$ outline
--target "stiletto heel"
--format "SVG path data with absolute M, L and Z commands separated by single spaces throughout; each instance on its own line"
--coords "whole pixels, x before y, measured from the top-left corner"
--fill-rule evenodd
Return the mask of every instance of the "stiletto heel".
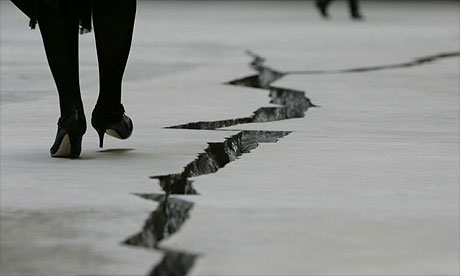
M 99 147 L 102 148 L 103 148 L 103 144 L 104 136 L 106 130 L 104 129 L 96 129 L 97 132 L 99 137 Z
M 76 158 L 80 156 L 81 150 L 82 137 L 86 130 L 86 120 L 84 115 L 82 111 L 76 110 L 69 114 L 60 118 L 58 122 L 58 129 L 55 141 L 53 145 L 50 150 L 51 157 L 57 157 Z
M 133 129 L 133 125 L 132 121 L 128 116 L 124 114 L 125 111 L 123 105 L 120 104 L 120 107 L 118 111 L 110 111 L 99 108 L 101 107 L 96 106 L 92 113 L 92 117 L 91 121 L 92 125 L 98 133 L 99 139 L 99 145 L 102 149 L 103 143 L 104 134 L 107 134 L 113 137 L 120 139 L 125 139 L 129 138 L 132 133 Z

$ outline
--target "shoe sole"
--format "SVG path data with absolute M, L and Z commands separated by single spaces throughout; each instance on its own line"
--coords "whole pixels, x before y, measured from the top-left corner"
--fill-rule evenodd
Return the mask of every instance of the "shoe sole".
M 51 157 L 64 158 L 69 158 L 73 159 L 78 158 L 80 154 L 80 150 L 78 150 L 78 153 L 72 153 L 72 147 L 71 140 L 69 134 L 66 134 L 62 140 L 57 151 L 53 154 L 51 154 Z
M 66 134 L 62 140 L 62 141 L 58 149 L 55 153 L 50 156 L 54 157 L 70 157 L 71 155 L 71 147 L 70 138 L 68 134 Z
M 129 136 L 122 138 L 124 137 L 121 137 L 117 131 L 113 129 L 107 129 L 106 132 L 107 135 L 120 139 L 124 139 L 123 140 L 128 138 L 132 135 L 130 134 Z
M 106 131 L 106 135 L 107 134 L 113 137 L 120 139 L 122 139 L 118 133 L 118 132 L 112 129 L 107 129 Z

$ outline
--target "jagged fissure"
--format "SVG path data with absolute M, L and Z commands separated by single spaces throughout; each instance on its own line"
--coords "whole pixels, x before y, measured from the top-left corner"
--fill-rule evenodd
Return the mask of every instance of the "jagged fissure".
M 303 91 L 280 87 L 270 85 L 287 74 L 276 70 L 265 65 L 265 59 L 257 55 L 250 51 L 246 52 L 254 59 L 249 65 L 258 73 L 253 75 L 234 80 L 226 83 L 230 85 L 241 86 L 264 89 L 269 91 L 270 103 L 275 104 L 275 106 L 262 107 L 253 112 L 252 116 L 231 119 L 211 121 L 200 121 L 166 127 L 168 128 L 187 129 L 195 129 L 212 130 L 241 124 L 269 122 L 297 118 L 302 118 L 310 107 L 319 107 L 312 103 L 310 99 L 305 96 L 305 92 Z
M 164 255 L 162 259 L 148 274 L 150 276 L 185 276 L 193 266 L 198 254 L 190 253 L 182 251 L 161 248 L 158 243 L 177 232 L 189 217 L 189 213 L 193 207 L 193 203 L 188 201 L 176 198 L 172 198 L 167 194 L 135 194 L 145 199 L 152 200 L 158 202 L 158 207 L 149 216 L 145 222 L 141 231 L 122 242 L 127 245 L 147 248 L 162 251 Z
M 179 198 L 171 197 L 172 194 L 197 194 L 196 190 L 192 187 L 192 181 L 188 178 L 208 174 L 214 173 L 229 163 L 235 161 L 240 156 L 249 152 L 258 147 L 260 143 L 275 143 L 280 139 L 291 133 L 287 131 L 253 131 L 245 130 L 238 133 L 227 138 L 222 142 L 210 143 L 203 153 L 199 154 L 195 160 L 186 165 L 182 173 L 151 177 L 158 179 L 165 194 L 134 194 L 142 198 L 158 202 L 157 208 L 150 213 L 143 226 L 141 231 L 127 238 L 123 243 L 127 245 L 148 248 L 155 250 L 161 251 L 164 255 L 161 261 L 149 272 L 148 276 L 161 276 L 165 275 L 185 276 L 193 266 L 199 255 L 194 253 L 176 250 L 165 249 L 160 246 L 160 242 L 176 233 L 189 218 L 194 203 Z
M 258 55 L 249 50 L 245 52 L 253 59 L 250 63 L 250 67 L 258 73 L 253 75 L 252 75 L 231 81 L 227 82 L 227 84 L 241 86 L 266 89 L 270 87 L 270 84 L 286 75 L 286 73 L 273 69 L 265 65 L 265 58 Z
M 167 128 L 178 129 L 188 129 L 211 130 L 243 124 L 254 123 L 260 123 L 276 121 L 304 117 L 304 113 L 311 107 L 317 107 L 317 105 L 313 104 L 309 99 L 304 96 L 304 92 L 288 89 L 271 87 L 270 90 L 271 103 L 279 105 L 278 106 L 261 107 L 254 112 L 252 116 L 232 119 L 213 121 L 201 121 L 167 127 Z
M 159 242 L 177 232 L 183 224 L 189 217 L 189 214 L 194 204 L 191 202 L 176 198 L 172 198 L 167 195 L 151 194 L 135 194 L 141 197 L 158 202 L 158 206 L 156 210 L 152 212 L 144 224 L 142 231 L 128 238 L 124 243 L 128 245 L 137 246 L 155 249 L 159 247 Z
M 199 255 L 181 251 L 167 250 L 163 250 L 164 256 L 160 262 L 149 272 L 149 276 L 183 276 L 188 274 L 188 273 L 195 263 L 195 262 Z
M 137 196 L 158 202 L 158 206 L 147 218 L 141 231 L 127 238 L 123 243 L 127 245 L 148 248 L 163 252 L 163 259 L 147 274 L 151 276 L 186 276 L 200 255 L 183 251 L 166 249 L 160 246 L 160 242 L 176 233 L 189 218 L 194 203 L 170 196 L 176 194 L 189 195 L 198 194 L 190 178 L 202 175 L 214 173 L 239 157 L 258 147 L 259 143 L 275 143 L 290 133 L 289 131 L 258 131 L 244 130 L 227 138 L 223 142 L 209 143 L 207 148 L 194 160 L 185 166 L 181 173 L 155 176 L 150 177 L 158 180 L 165 194 L 137 194 Z M 262 107 L 255 111 L 252 116 L 226 120 L 201 122 L 194 122 L 182 125 L 173 126 L 168 128 L 197 129 L 208 129 L 213 130 L 224 127 L 247 123 L 266 122 L 303 117 L 308 108 L 315 107 L 302 91 L 277 87 L 271 87 L 270 84 L 285 75 L 284 74 L 265 66 L 263 57 L 247 52 L 254 58 L 250 65 L 259 73 L 248 80 L 256 88 L 261 88 L 269 90 L 270 103 L 277 106 Z M 235 85 L 246 85 L 247 80 L 237 81 Z
M 440 53 L 416 58 L 410 61 L 406 62 L 383 65 L 363 67 L 357 67 L 341 69 L 323 70 L 306 70 L 284 71 L 275 70 L 265 65 L 264 64 L 266 59 L 250 51 L 246 53 L 254 59 L 250 64 L 251 67 L 259 73 L 233 80 L 227 83 L 231 85 L 250 87 L 254 88 L 269 89 L 272 83 L 288 75 L 332 74 L 360 73 L 385 70 L 419 66 L 435 62 L 442 59 L 460 57 L 460 52 L 456 51 Z
M 197 194 L 197 191 L 193 188 L 192 182 L 189 178 L 207 174 L 215 173 L 229 163 L 234 161 L 240 156 L 258 147 L 259 143 L 276 143 L 281 138 L 291 133 L 287 131 L 252 131 L 246 130 L 233 135 L 222 142 L 212 143 L 208 143 L 208 147 L 193 161 L 186 165 L 181 173 L 165 175 L 153 176 L 150 178 L 158 179 L 161 187 L 167 194 Z
M 192 202 L 169 196 L 175 194 L 198 194 L 189 178 L 207 174 L 214 173 L 239 157 L 257 147 L 259 143 L 273 143 L 290 133 L 285 131 L 242 131 L 218 143 L 209 143 L 207 148 L 193 161 L 187 165 L 181 173 L 157 176 L 151 177 L 159 180 L 159 184 L 165 192 L 165 195 L 151 194 L 137 194 L 138 196 L 158 202 L 158 207 L 149 216 L 140 232 L 126 239 L 124 244 L 149 248 L 162 251 L 164 255 L 161 261 L 149 272 L 149 276 L 186 276 L 200 255 L 183 251 L 165 249 L 160 246 L 161 241 L 177 232 L 190 216 L 193 206 Z M 286 88 L 270 86 L 272 83 L 287 75 L 298 74 L 321 74 L 354 73 L 374 71 L 417 66 L 435 61 L 440 59 L 460 56 L 460 52 L 452 52 L 417 58 L 410 62 L 370 67 L 363 67 L 335 70 L 310 70 L 281 72 L 266 66 L 264 58 L 249 51 L 247 52 L 253 59 L 250 65 L 258 73 L 231 81 L 226 84 L 269 90 L 270 103 L 278 106 L 262 107 L 255 111 L 253 115 L 245 117 L 225 120 L 195 122 L 168 127 L 172 128 L 193 129 L 208 129 L 213 130 L 225 127 L 248 123 L 265 122 L 303 117 L 308 108 L 316 106 L 305 96 L 305 92 Z
M 270 103 L 274 104 L 279 106 L 261 107 L 254 112 L 252 116 L 233 119 L 213 121 L 202 121 L 172 126 L 166 128 L 185 129 L 192 129 L 213 130 L 225 127 L 234 126 L 239 124 L 256 123 L 269 122 L 304 117 L 307 110 L 312 107 L 319 107 L 312 103 L 309 98 L 305 97 L 305 93 L 303 91 L 291 89 L 270 86 L 268 89 L 269 91 Z

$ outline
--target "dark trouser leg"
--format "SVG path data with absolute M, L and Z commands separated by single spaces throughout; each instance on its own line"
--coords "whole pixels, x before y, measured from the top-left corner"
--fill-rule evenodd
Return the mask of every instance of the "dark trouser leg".
M 316 0 L 316 3 L 319 4 L 323 4 L 327 6 L 332 1 L 330 0 Z
M 320 11 L 322 16 L 324 17 L 328 17 L 328 14 L 327 9 L 329 4 L 331 0 L 316 0 L 316 5 Z
M 83 111 L 83 106 L 81 98 L 79 80 L 78 49 L 78 41 L 79 29 L 78 20 L 69 18 L 57 12 L 49 6 L 42 4 L 40 8 L 38 21 L 41 34 L 43 39 L 45 50 L 50 68 L 58 90 L 61 116 L 64 116 L 77 109 Z
M 131 46 L 136 9 L 136 0 L 94 0 L 93 19 L 94 27 L 99 67 L 99 77 L 100 85 L 99 96 L 96 105 L 105 110 L 112 111 L 119 111 L 121 102 L 121 89 L 123 76 Z
M 361 16 L 360 14 L 358 0 L 349 0 L 349 5 L 350 13 L 353 18 L 361 18 Z

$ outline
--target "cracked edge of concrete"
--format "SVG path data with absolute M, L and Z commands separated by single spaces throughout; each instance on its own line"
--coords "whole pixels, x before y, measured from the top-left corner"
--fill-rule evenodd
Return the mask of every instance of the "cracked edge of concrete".
M 263 107 L 259 108 L 250 116 L 238 118 L 213 121 L 201 121 L 188 123 L 166 127 L 166 128 L 185 129 L 194 129 L 211 130 L 243 124 L 256 123 L 263 123 L 304 117 L 310 107 L 320 107 L 312 103 L 310 99 L 306 97 L 304 91 L 281 87 L 272 86 L 270 85 L 288 74 L 271 68 L 265 65 L 265 58 L 262 57 L 249 50 L 245 52 L 253 59 L 250 63 L 250 67 L 258 73 L 224 83 L 224 84 L 263 89 L 269 91 L 270 103 L 278 105 L 277 106 Z
M 172 194 L 198 194 L 192 185 L 192 181 L 188 178 L 202 175 L 214 173 L 229 163 L 235 161 L 240 156 L 258 147 L 259 143 L 275 143 L 279 140 L 292 132 L 286 131 L 255 131 L 243 130 L 221 142 L 208 143 L 208 147 L 193 161 L 186 166 L 181 174 L 173 174 L 162 176 L 157 176 L 151 177 L 158 179 L 162 188 L 167 194 L 141 194 L 139 193 L 133 194 L 144 199 L 150 200 L 158 202 L 157 208 L 151 212 L 145 221 L 141 231 L 127 238 L 123 243 L 126 245 L 147 248 L 163 252 L 164 255 L 161 261 L 155 265 L 148 275 L 154 276 L 169 275 L 185 276 L 193 266 L 200 254 L 189 253 L 184 251 L 176 250 L 164 249 L 160 247 L 160 242 L 176 233 L 190 217 L 190 213 L 193 207 L 193 202 L 169 196 Z
M 451 58 L 460 56 L 460 52 L 445 52 L 437 54 L 430 55 L 413 59 L 413 60 L 407 62 L 391 64 L 375 66 L 350 68 L 334 70 L 308 70 L 288 71 L 283 74 L 288 75 L 304 75 L 327 74 L 335 74 L 358 73 L 369 72 L 387 70 L 391 69 L 406 68 L 424 65 L 425 64 L 434 62 L 441 59 Z
M 187 275 L 194 265 L 200 254 L 189 253 L 184 251 L 180 251 L 167 249 L 161 249 L 164 255 L 161 261 L 153 267 L 151 271 L 147 274 L 150 276 L 183 276 Z
M 199 254 L 176 250 L 162 248 L 158 245 L 161 241 L 176 233 L 190 216 L 190 212 L 193 207 L 193 203 L 188 201 L 176 198 L 172 198 L 167 194 L 133 194 L 142 198 L 155 201 L 159 203 L 156 209 L 152 211 L 146 220 L 142 229 L 139 233 L 132 235 L 122 243 L 130 246 L 143 247 L 163 252 L 163 257 L 161 261 L 152 268 L 148 275 L 153 276 L 171 275 L 178 276 L 185 276 L 193 266 Z
M 125 240 L 123 244 L 154 249 L 157 249 L 161 241 L 177 232 L 189 217 L 190 210 L 193 208 L 193 203 L 185 200 L 169 197 L 168 194 L 164 195 L 158 194 L 134 194 L 140 197 L 148 200 L 152 200 L 158 202 L 157 208 L 152 212 L 146 220 L 142 229 L 139 233 L 133 235 Z
M 193 203 L 185 200 L 170 197 L 170 194 L 197 194 L 189 177 L 214 173 L 243 154 L 249 152 L 257 147 L 259 143 L 273 143 L 292 132 L 286 131 L 253 131 L 243 130 L 219 143 L 208 143 L 208 147 L 193 161 L 186 166 L 182 173 L 151 177 L 159 180 L 161 186 L 167 194 L 135 194 L 143 198 L 156 201 L 160 204 L 149 216 L 140 232 L 126 239 L 123 243 L 132 246 L 144 247 L 164 252 L 164 256 L 160 262 L 154 266 L 148 274 L 150 276 L 161 276 L 165 275 L 186 276 L 200 255 L 183 251 L 160 248 L 159 244 L 162 240 L 172 235 L 178 231 L 189 217 L 190 211 L 193 207 Z M 254 112 L 253 116 L 227 120 L 189 123 L 184 125 L 173 126 L 168 128 L 203 129 L 214 130 L 220 128 L 244 123 L 265 122 L 303 117 L 309 107 L 316 107 L 305 95 L 303 91 L 271 86 L 273 82 L 289 74 L 317 74 L 340 73 L 351 73 L 382 70 L 415 66 L 434 61 L 438 59 L 459 56 L 459 52 L 444 53 L 436 55 L 419 58 L 407 63 L 380 66 L 323 71 L 300 71 L 282 72 L 274 70 L 264 65 L 266 59 L 250 51 L 246 52 L 254 59 L 249 65 L 259 73 L 228 82 L 227 84 L 270 90 L 270 102 L 280 106 L 270 107 L 262 107 Z
M 253 112 L 252 116 L 239 118 L 213 121 L 200 121 L 166 127 L 172 129 L 184 129 L 207 130 L 215 130 L 221 128 L 233 126 L 241 124 L 256 123 L 263 123 L 304 117 L 307 110 L 312 107 L 320 107 L 311 102 L 310 99 L 306 98 L 303 91 L 295 91 L 290 89 L 275 87 L 270 87 L 270 93 L 269 95 L 271 99 L 270 103 L 276 104 L 277 106 L 260 107 L 260 108 Z
M 227 138 L 222 142 L 218 142 L 208 143 L 208 147 L 191 162 L 186 165 L 181 173 L 153 176 L 152 179 L 158 179 L 160 187 L 168 194 L 198 194 L 191 182 L 194 182 L 188 178 L 214 173 L 225 166 L 229 163 L 234 161 L 243 154 L 248 153 L 252 150 L 258 147 L 259 143 L 275 143 L 279 140 L 292 132 L 286 131 L 256 131 L 244 130 Z
M 253 60 L 249 64 L 251 68 L 257 72 L 257 74 L 255 74 L 237 79 L 228 82 L 225 84 L 240 86 L 250 87 L 255 88 L 268 89 L 273 82 L 283 77 L 287 74 L 278 70 L 273 69 L 265 64 L 266 59 L 247 49 L 246 54 L 250 56 Z
M 127 238 L 122 244 L 147 248 L 163 252 L 163 259 L 151 269 L 148 275 L 153 276 L 167 275 L 186 276 L 200 255 L 179 250 L 164 249 L 159 246 L 161 241 L 176 233 L 189 218 L 193 203 L 182 199 L 170 197 L 171 194 L 184 194 L 189 195 L 198 194 L 189 178 L 207 174 L 215 173 L 229 163 L 234 161 L 240 156 L 258 147 L 259 143 L 275 143 L 280 139 L 291 133 L 290 131 L 261 131 L 243 130 L 221 142 L 213 143 L 208 143 L 208 147 L 193 161 L 186 165 L 182 173 L 150 177 L 159 180 L 159 184 L 166 194 L 134 194 L 140 197 L 158 202 L 158 206 L 147 218 L 141 231 Z M 242 123 L 259 122 L 264 122 L 287 119 L 291 117 L 302 117 L 309 107 L 315 107 L 302 91 L 282 88 L 268 87 L 272 82 L 282 77 L 284 74 L 264 66 L 265 59 L 252 53 L 248 52 L 253 58 L 251 65 L 258 73 L 257 78 L 260 86 L 270 89 L 271 103 L 279 105 L 274 107 L 262 107 L 255 111 L 253 116 L 249 117 L 218 121 L 191 123 L 187 124 L 196 127 L 169 127 L 172 128 L 203 129 L 215 129 Z
M 248 87 L 269 90 L 270 103 L 278 106 L 262 107 L 253 112 L 252 116 L 231 119 L 211 121 L 201 121 L 182 124 L 166 127 L 173 129 L 189 129 L 212 130 L 241 124 L 254 123 L 260 123 L 291 119 L 304 117 L 310 107 L 320 107 L 312 103 L 310 99 L 305 96 L 305 92 L 303 91 L 280 87 L 271 86 L 272 83 L 284 77 L 286 73 L 275 70 L 265 65 L 265 58 L 262 57 L 248 50 L 247 53 L 253 59 L 249 66 L 258 73 L 252 75 L 227 82 L 226 84 L 231 85 Z

